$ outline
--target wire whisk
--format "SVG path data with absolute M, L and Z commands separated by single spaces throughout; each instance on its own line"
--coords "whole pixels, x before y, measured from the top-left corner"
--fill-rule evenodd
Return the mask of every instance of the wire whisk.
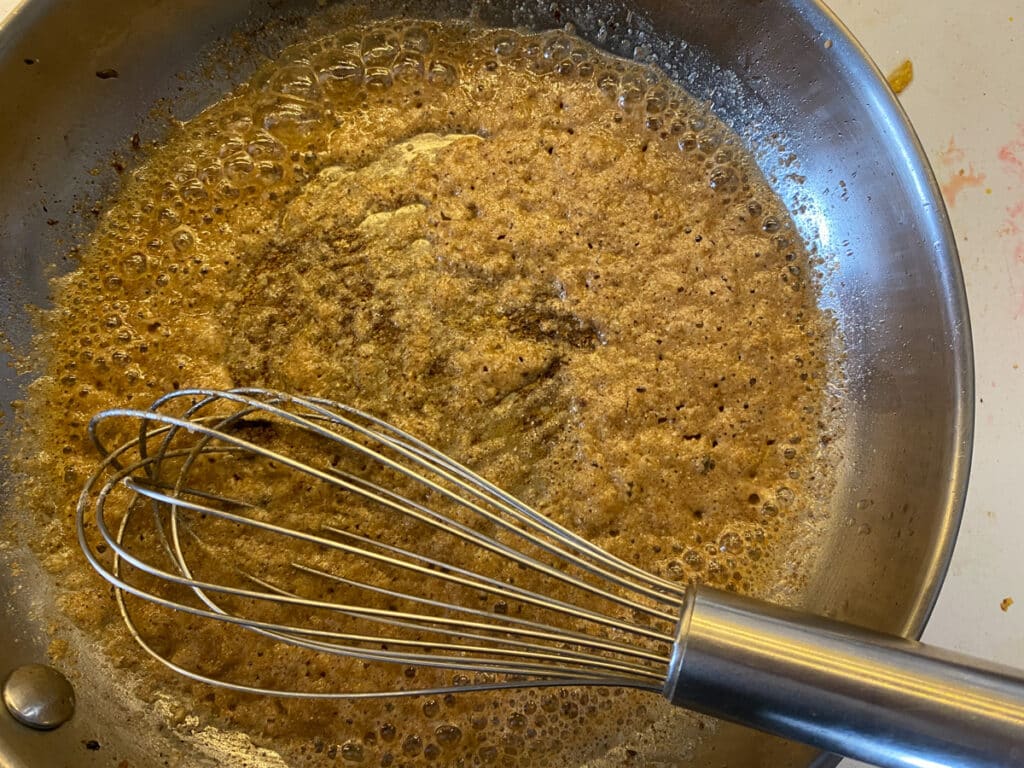
M 259 389 L 185 389 L 160 397 L 148 410 L 114 409 L 95 416 L 88 431 L 104 460 L 81 494 L 77 510 L 78 539 L 91 565 L 116 588 L 119 610 L 134 639 L 155 659 L 191 679 L 241 691 L 298 697 L 359 698 L 545 685 L 626 686 L 660 692 L 664 686 L 685 591 L 593 545 L 415 437 L 361 410 L 327 400 Z M 361 661 L 451 671 L 450 684 L 417 687 L 396 668 L 396 683 L 378 690 L 322 690 L 230 679 L 176 662 L 171 651 L 139 629 L 128 596 L 287 646 Z M 111 432 L 125 440 L 114 448 L 106 446 Z

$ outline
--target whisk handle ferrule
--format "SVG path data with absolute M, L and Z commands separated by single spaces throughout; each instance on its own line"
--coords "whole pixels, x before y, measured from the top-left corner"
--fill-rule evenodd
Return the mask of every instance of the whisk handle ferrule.
M 911 641 L 853 627 L 705 587 L 688 589 L 663 695 L 675 704 L 887 768 L 1004 768 L 1024 765 L 1024 679 L 1015 671 Z

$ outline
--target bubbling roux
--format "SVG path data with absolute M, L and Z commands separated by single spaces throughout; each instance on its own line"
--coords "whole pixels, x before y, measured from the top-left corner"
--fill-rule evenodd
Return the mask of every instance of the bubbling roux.
M 454 23 L 407 21 L 364 25 L 292 46 L 230 96 L 178 128 L 130 177 L 108 207 L 75 272 L 62 280 L 38 341 L 46 372 L 31 388 L 22 464 L 31 478 L 24 491 L 49 544 L 41 556 L 58 578 L 65 612 L 104 643 L 140 692 L 160 689 L 210 724 L 247 733 L 294 764 L 437 765 L 569 765 L 636 758 L 661 766 L 701 749 L 671 736 L 700 721 L 648 694 L 602 689 L 568 689 L 355 702 L 286 701 L 246 696 L 178 680 L 135 652 L 105 591 L 76 551 L 72 514 L 77 493 L 97 461 L 84 431 L 90 415 L 109 406 L 146 405 L 159 393 L 182 386 L 259 386 L 329 397 L 375 412 L 437 446 L 599 545 L 659 575 L 765 596 L 798 586 L 804 567 L 799 544 L 807 510 L 828 491 L 829 474 L 820 452 L 828 405 L 825 387 L 833 329 L 817 306 L 807 253 L 740 142 L 699 104 L 655 70 L 610 57 L 565 32 L 529 34 Z M 138 623 L 178 664 L 353 691 L 453 683 L 449 672 L 373 666 L 296 651 L 281 654 L 233 632 L 230 642 L 182 617 L 139 606 Z

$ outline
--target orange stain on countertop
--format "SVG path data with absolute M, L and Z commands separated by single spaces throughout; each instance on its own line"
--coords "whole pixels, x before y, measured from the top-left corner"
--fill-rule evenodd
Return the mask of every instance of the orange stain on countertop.
M 1024 200 L 1020 200 L 1007 208 L 1004 224 L 1000 231 L 1001 235 L 1017 239 L 1014 250 L 1015 260 L 1024 265 Z
M 1014 202 L 1007 206 L 1004 222 L 999 234 L 1014 239 L 1014 259 L 1020 265 L 1024 265 L 1024 197 L 1020 197 Z M 1024 122 L 1018 126 L 1017 136 L 999 149 L 998 156 L 1003 170 L 1010 176 L 1024 184 Z M 1019 195 L 1024 195 L 1024 189 L 1018 186 L 1014 191 Z M 1024 312 L 1024 293 L 1022 293 L 1022 312 Z
M 1021 270 L 1024 266 L 1024 122 L 1017 126 L 1017 135 L 1005 144 L 999 147 L 999 164 L 1009 177 L 1016 179 L 1017 183 L 1011 186 L 1011 195 L 1017 200 L 1006 207 L 1006 214 L 998 234 L 1013 240 L 1014 260 L 1008 265 L 1010 284 L 1019 301 L 1015 318 L 1019 319 L 1024 316 L 1024 288 L 1020 283 Z
M 1018 126 L 1018 133 L 1016 137 L 1005 145 L 999 149 L 998 156 L 1004 167 L 1011 174 L 1016 176 L 1022 181 L 1024 181 L 1024 122 Z
M 951 137 L 946 148 L 938 152 L 938 160 L 945 173 L 946 179 L 940 185 L 941 191 L 946 202 L 949 207 L 954 207 L 960 194 L 966 190 L 980 187 L 984 184 L 986 177 L 984 173 L 976 171 L 973 163 L 967 161 L 965 169 L 966 153 L 957 145 L 955 139 Z
M 969 165 L 968 169 L 961 168 L 948 179 L 941 187 L 942 194 L 947 203 L 951 207 L 955 205 L 958 195 L 968 189 L 980 187 L 985 182 L 985 175 L 975 171 L 973 165 Z
M 947 166 L 962 162 L 966 156 L 964 150 L 957 145 L 954 137 L 951 137 L 947 146 L 937 154 L 940 163 Z

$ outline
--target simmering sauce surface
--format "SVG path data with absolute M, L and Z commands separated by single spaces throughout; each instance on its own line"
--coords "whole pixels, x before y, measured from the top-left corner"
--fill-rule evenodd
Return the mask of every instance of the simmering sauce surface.
M 61 280 L 39 341 L 46 372 L 31 388 L 22 464 L 31 478 L 24 491 L 37 520 L 42 557 L 60 585 L 62 606 L 77 624 L 100 640 L 141 691 L 162 690 L 205 722 L 246 732 L 293 764 L 478 765 L 670 764 L 701 750 L 683 738 L 705 724 L 647 693 L 568 689 L 361 702 L 303 702 L 249 697 L 182 681 L 141 657 L 120 624 L 115 602 L 78 552 L 72 515 L 78 492 L 98 461 L 84 430 L 95 411 L 124 404 L 142 407 L 172 388 L 261 386 L 348 401 L 412 432 L 595 543 L 663 577 L 767 596 L 800 586 L 807 512 L 828 490 L 829 472 L 820 450 L 827 417 L 826 379 L 833 329 L 817 305 L 807 251 L 737 138 L 661 73 L 607 56 L 567 33 L 524 34 L 457 24 L 409 21 L 356 27 L 291 47 L 230 96 L 183 125 L 137 169 L 108 207 L 75 272 Z M 409 671 L 270 652 L 257 664 L 284 681 L 314 674 L 332 688 L 408 688 Z M 195 628 L 191 619 L 139 608 L 140 627 L 163 638 L 174 658 L 204 668 L 217 653 L 252 661 L 255 649 Z M 450 682 L 450 675 L 421 670 L 416 682 Z

